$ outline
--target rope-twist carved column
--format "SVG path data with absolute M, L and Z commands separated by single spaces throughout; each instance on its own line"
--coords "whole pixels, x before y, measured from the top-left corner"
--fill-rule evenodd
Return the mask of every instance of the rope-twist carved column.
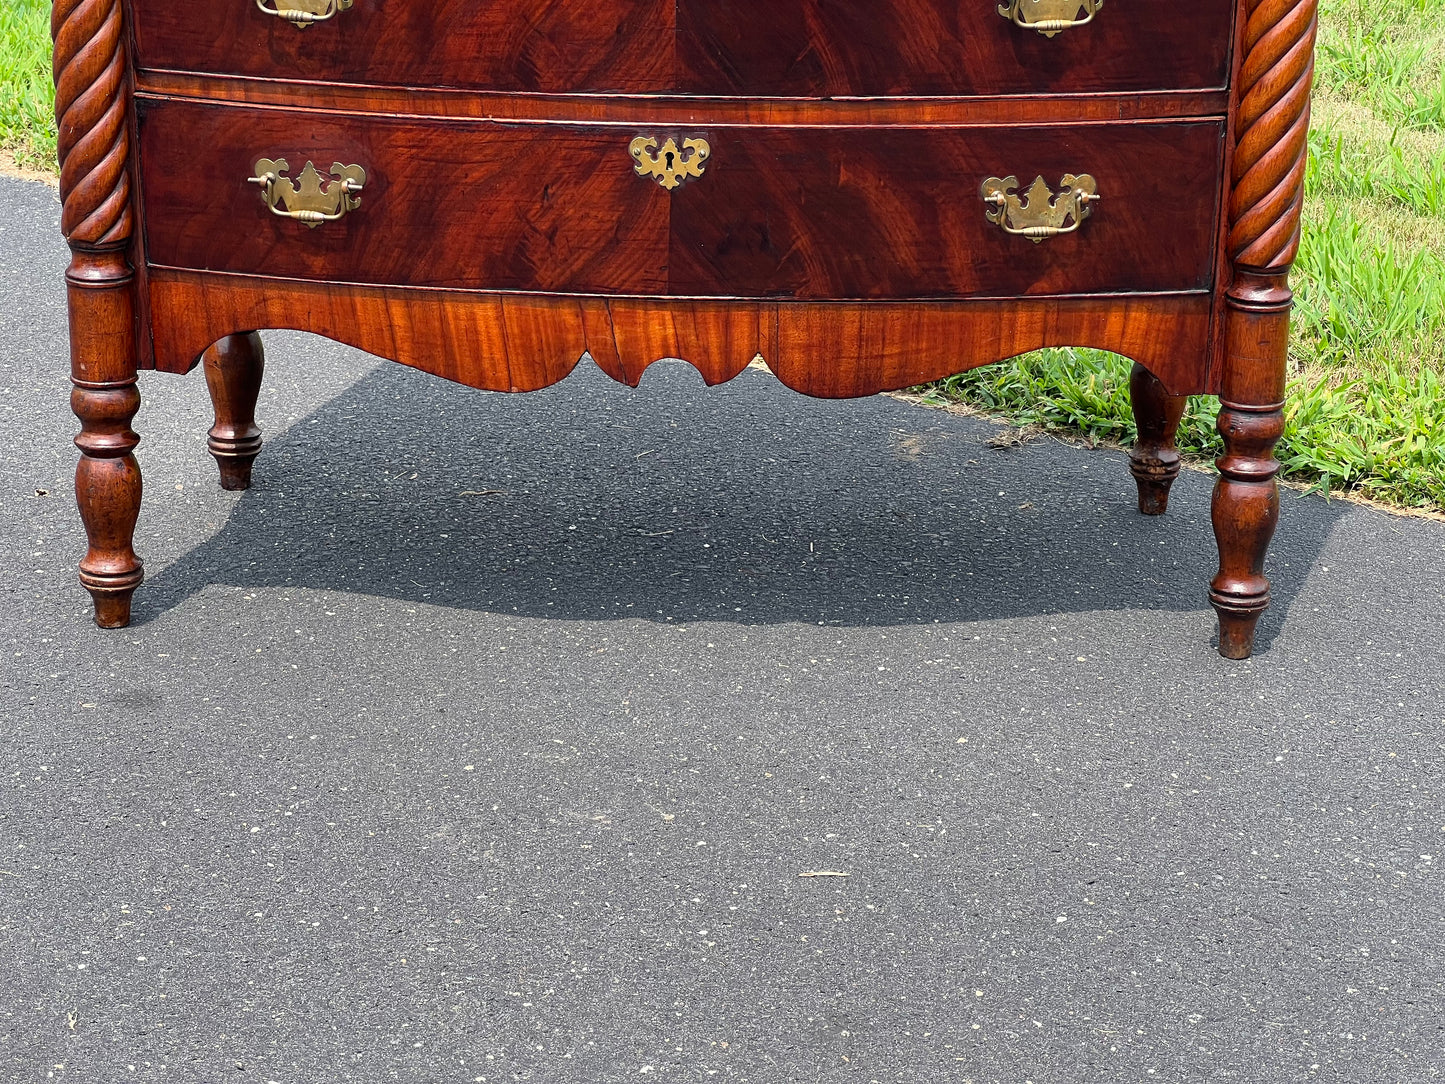
M 93 596 L 97 623 L 108 628 L 129 622 L 131 595 L 142 580 L 142 568 L 131 543 L 141 497 L 141 477 L 133 452 L 140 439 L 130 426 L 140 402 L 136 379 L 133 275 L 126 256 L 133 232 L 127 111 L 128 79 L 121 0 L 53 0 L 52 21 L 63 230 L 73 253 L 66 275 L 70 316 L 72 407 L 82 426 L 75 442 L 82 453 L 76 476 L 76 496 L 90 545 L 80 565 L 80 580 Z
M 120 0 L 54 0 L 52 11 L 59 158 L 61 163 L 62 229 L 73 245 L 93 246 L 126 241 L 132 232 L 128 163 L 129 142 L 126 120 L 125 65 Z
M 1283 430 L 1283 404 L 1291 294 L 1286 276 L 1298 251 L 1316 26 L 1316 0 L 1242 0 L 1244 19 L 1240 66 L 1235 87 L 1235 142 L 1231 182 L 1229 243 L 1234 277 L 1227 294 L 1226 352 L 1218 427 L 1225 445 L 1213 498 L 1213 520 L 1221 563 L 1209 595 L 1220 619 L 1220 652 L 1231 659 L 1250 655 L 1256 622 L 1269 603 L 1269 583 L 1263 572 L 1265 554 L 1278 521 L 1277 463 L 1273 449 Z

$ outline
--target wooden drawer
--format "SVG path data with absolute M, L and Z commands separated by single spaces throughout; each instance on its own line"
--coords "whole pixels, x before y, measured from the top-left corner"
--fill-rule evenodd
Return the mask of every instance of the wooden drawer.
M 713 150 L 706 175 L 679 188 L 672 198 L 668 288 L 675 294 L 829 298 L 931 298 L 1206 290 L 1212 281 L 1222 175 L 1223 124 L 1215 121 L 1011 127 L 720 128 L 707 133 Z M 1025 188 L 1039 175 L 1056 190 L 1064 174 L 1092 174 L 1102 198 L 1076 232 L 1039 242 L 1008 234 L 986 217 L 979 187 L 985 178 L 1016 176 Z M 1180 191 L 1209 195 L 1180 200 Z
M 992 297 L 1202 290 L 1211 284 L 1224 125 L 1217 121 L 1021 127 L 727 127 L 649 131 L 646 127 L 423 120 L 196 103 L 141 97 L 137 102 L 147 254 L 152 264 L 310 279 L 434 287 L 641 295 L 775 297 L 807 299 Z M 1093 174 L 1102 199 L 1078 231 L 1036 244 L 987 220 L 979 184 L 990 175 L 1059 181 L 1064 173 Z M 359 210 L 314 229 L 273 215 L 247 177 L 261 157 L 288 159 L 294 178 L 305 162 L 359 164 L 368 172 Z M 637 172 L 627 146 L 637 134 L 706 138 L 712 148 L 703 173 L 670 192 Z M 1184 201 L 1179 192 L 1209 194 Z
M 130 0 L 138 67 L 262 77 L 425 87 L 459 87 L 538 92 L 629 90 L 642 92 L 667 90 L 673 79 L 673 0 L 597 0 L 587 3 L 522 0 L 357 0 L 326 22 L 301 29 L 259 10 L 255 0 L 204 0 L 194 4 L 169 0 Z
M 174 266 L 328 280 L 437 287 L 650 294 L 665 293 L 669 204 L 667 192 L 634 176 L 625 133 L 570 126 L 398 120 L 384 117 L 266 109 L 138 98 L 141 182 L 150 262 Z M 248 177 L 257 158 L 286 158 L 295 178 L 309 159 L 324 173 L 335 162 L 361 165 L 367 172 L 360 210 L 314 229 L 272 215 Z
M 1238 0 L 1198 0 L 1185 4 L 1149 0 L 1107 0 L 1090 23 L 1047 36 L 1017 26 L 999 14 L 1000 0 L 788 0 L 730 0 L 725 4 L 702 0 L 680 0 L 678 7 L 679 89 L 695 93 L 794 96 L 972 95 L 1103 92 L 1219 88 L 1227 83 L 1231 28 Z
M 1046 37 L 999 15 L 999 0 L 788 0 L 594 0 L 590 3 L 537 3 L 526 0 L 357 0 L 326 22 L 301 29 L 259 10 L 255 0 L 212 0 L 189 4 L 166 0 L 129 0 L 139 68 L 370 84 L 563 93 L 572 91 L 783 96 L 989 95 L 1219 88 L 1225 85 L 1235 0 L 1197 0 L 1184 6 L 1153 0 L 1107 0 L 1090 23 Z

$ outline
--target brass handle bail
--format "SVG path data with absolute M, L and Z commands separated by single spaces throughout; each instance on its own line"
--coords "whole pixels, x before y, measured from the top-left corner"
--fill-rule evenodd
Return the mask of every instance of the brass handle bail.
M 998 6 L 998 14 L 1009 19 L 1019 27 L 1036 31 L 1046 37 L 1051 38 L 1064 30 L 1086 25 L 1093 21 L 1104 0 L 1010 0 Z M 1079 17 L 1080 10 L 1085 13 L 1083 17 Z
M 989 177 L 981 185 L 981 197 L 986 206 L 985 216 L 1009 234 L 1026 237 L 1036 244 L 1048 238 L 1074 232 L 1091 213 L 1091 205 L 1100 200 L 1095 179 L 1087 174 L 1078 175 L 1066 174 L 1061 179 L 1062 191 L 1056 196 L 1040 175 L 1023 194 L 1017 193 L 1018 179 L 1012 175 L 1005 178 Z
M 334 163 L 330 171 L 331 180 L 323 187 L 321 175 L 309 159 L 294 181 L 285 175 L 290 168 L 286 160 L 258 159 L 253 167 L 254 175 L 247 178 L 248 182 L 261 185 L 263 200 L 274 215 L 304 223 L 310 228 L 339 219 L 360 206 L 360 193 L 366 181 L 366 171 L 360 166 Z
M 303 30 L 312 24 L 327 21 L 335 17 L 339 11 L 351 8 L 354 0 L 273 0 L 274 6 L 269 8 L 263 0 L 255 0 L 257 8 L 265 14 L 281 18 Z

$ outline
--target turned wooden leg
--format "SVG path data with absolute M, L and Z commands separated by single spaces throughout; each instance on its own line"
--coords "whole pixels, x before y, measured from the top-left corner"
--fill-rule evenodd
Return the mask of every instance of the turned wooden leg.
M 208 434 L 208 446 L 219 467 L 221 487 L 226 490 L 244 490 L 250 487 L 253 463 L 262 446 L 261 430 L 255 423 L 255 406 L 263 378 L 264 358 L 262 344 L 258 333 L 251 332 L 225 336 L 203 354 L 203 366 L 216 420 Z
M 1208 593 L 1219 618 L 1219 652 L 1227 658 L 1242 659 L 1251 655 L 1257 621 L 1269 604 L 1269 583 L 1264 574 L 1265 553 L 1276 528 L 1279 508 L 1274 447 L 1282 433 L 1290 296 L 1287 277 L 1299 249 L 1317 6 L 1316 0 L 1242 0 L 1239 56 L 1232 112 L 1234 151 L 1231 164 L 1228 243 L 1232 272 L 1225 295 L 1224 352 L 1219 380 L 1221 408 L 1217 426 L 1225 444 L 1211 506 L 1220 566 Z
M 1180 459 L 1175 440 L 1188 397 L 1171 395 L 1155 375 L 1137 362 L 1132 367 L 1130 380 L 1131 402 L 1139 436 L 1130 452 L 1130 468 L 1137 484 L 1139 512 L 1146 515 L 1160 515 L 1166 511 L 1170 489 L 1180 470 Z
M 82 427 L 74 441 L 82 454 L 76 472 L 75 495 L 88 540 L 88 549 L 79 566 L 79 579 L 93 597 L 95 623 L 109 629 L 129 624 L 132 594 L 143 578 L 142 565 L 132 546 L 142 493 L 141 474 L 133 452 L 140 440 L 130 425 L 141 404 L 135 369 L 130 271 L 120 250 L 105 251 L 76 251 L 67 275 L 71 327 L 72 381 L 71 406 Z
M 1251 655 L 1256 623 L 1269 604 L 1269 582 L 1264 573 L 1265 554 L 1276 528 L 1279 510 L 1275 445 L 1283 431 L 1283 401 L 1290 295 L 1280 276 L 1241 276 L 1228 299 L 1226 367 L 1217 427 L 1225 446 L 1212 499 L 1212 519 L 1219 552 L 1219 570 L 1211 583 L 1209 597 L 1219 617 L 1219 653 L 1230 659 L 1244 659 Z
M 62 230 L 73 253 L 66 273 L 71 355 L 72 407 L 82 427 L 75 441 L 82 455 L 76 473 L 76 498 L 89 543 L 78 574 L 93 598 L 96 623 L 105 628 L 128 624 L 132 594 L 142 579 L 142 568 L 131 544 L 141 497 L 141 477 L 133 452 L 139 440 L 130 423 L 138 409 L 134 281 L 127 256 L 133 233 L 132 193 L 129 182 L 128 73 L 125 18 L 115 0 L 53 0 L 52 21 Z

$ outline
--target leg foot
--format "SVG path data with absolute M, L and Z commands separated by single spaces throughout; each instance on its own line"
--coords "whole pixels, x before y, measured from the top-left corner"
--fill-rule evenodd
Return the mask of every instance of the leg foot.
M 208 434 L 208 448 L 219 466 L 221 487 L 226 490 L 244 490 L 250 487 L 252 466 L 262 446 L 261 429 L 255 424 L 255 407 L 263 376 L 264 358 L 260 336 L 253 332 L 225 336 L 203 354 L 203 366 L 215 414 L 215 422 Z
M 80 580 L 93 597 L 96 624 L 105 628 L 120 628 L 129 623 L 132 594 L 142 581 L 144 570 L 133 548 L 133 534 L 138 515 L 142 490 L 141 474 L 133 452 L 140 439 L 129 425 L 141 403 L 134 377 L 116 383 L 77 382 L 72 394 L 72 407 L 83 428 L 75 441 L 82 454 L 76 473 L 76 498 L 89 543 L 79 569 Z
M 1222 657 L 1233 660 L 1246 660 L 1252 655 L 1255 629 L 1261 610 L 1245 616 L 1216 609 L 1219 617 L 1219 652 Z
M 1243 659 L 1251 655 L 1257 621 L 1270 603 L 1269 582 L 1264 573 L 1265 555 L 1276 528 L 1279 511 L 1275 446 L 1282 434 L 1290 296 L 1283 273 L 1258 274 L 1237 268 L 1226 302 L 1226 344 L 1217 428 L 1225 449 L 1216 462 L 1219 472 L 1212 499 L 1212 521 L 1219 552 L 1219 570 L 1210 583 L 1209 597 L 1220 621 L 1219 652 L 1228 659 Z
M 1269 604 L 1269 582 L 1263 571 L 1265 555 L 1276 528 L 1279 508 L 1276 475 L 1280 465 L 1273 457 L 1274 447 L 1283 430 L 1282 403 L 1252 406 L 1223 401 L 1217 427 L 1225 442 L 1225 452 L 1217 462 L 1220 473 L 1213 495 L 1212 518 L 1221 564 L 1208 593 L 1220 621 L 1219 653 L 1228 658 L 1239 659 L 1250 657 L 1257 620 Z
M 97 627 L 109 629 L 123 628 L 129 625 L 131 617 L 131 606 L 134 587 L 123 592 L 111 591 L 102 591 L 90 587 L 94 605 L 94 619 Z
M 130 425 L 140 406 L 134 349 L 133 279 L 124 255 L 124 241 L 81 243 L 71 237 L 72 259 L 66 273 L 71 335 L 71 408 L 82 426 L 74 441 L 81 453 L 75 476 L 75 495 L 89 545 L 79 567 L 79 580 L 92 596 L 96 623 L 105 628 L 121 627 L 129 623 L 131 597 L 144 575 L 132 543 L 142 494 L 141 474 L 133 452 L 140 440 Z
M 1180 457 L 1174 440 L 1188 397 L 1169 394 L 1162 383 L 1145 367 L 1135 362 L 1131 372 L 1130 383 L 1132 407 L 1139 435 L 1130 453 L 1130 468 L 1137 484 L 1139 512 L 1146 515 L 1160 515 L 1166 511 L 1170 489 L 1180 470 Z

